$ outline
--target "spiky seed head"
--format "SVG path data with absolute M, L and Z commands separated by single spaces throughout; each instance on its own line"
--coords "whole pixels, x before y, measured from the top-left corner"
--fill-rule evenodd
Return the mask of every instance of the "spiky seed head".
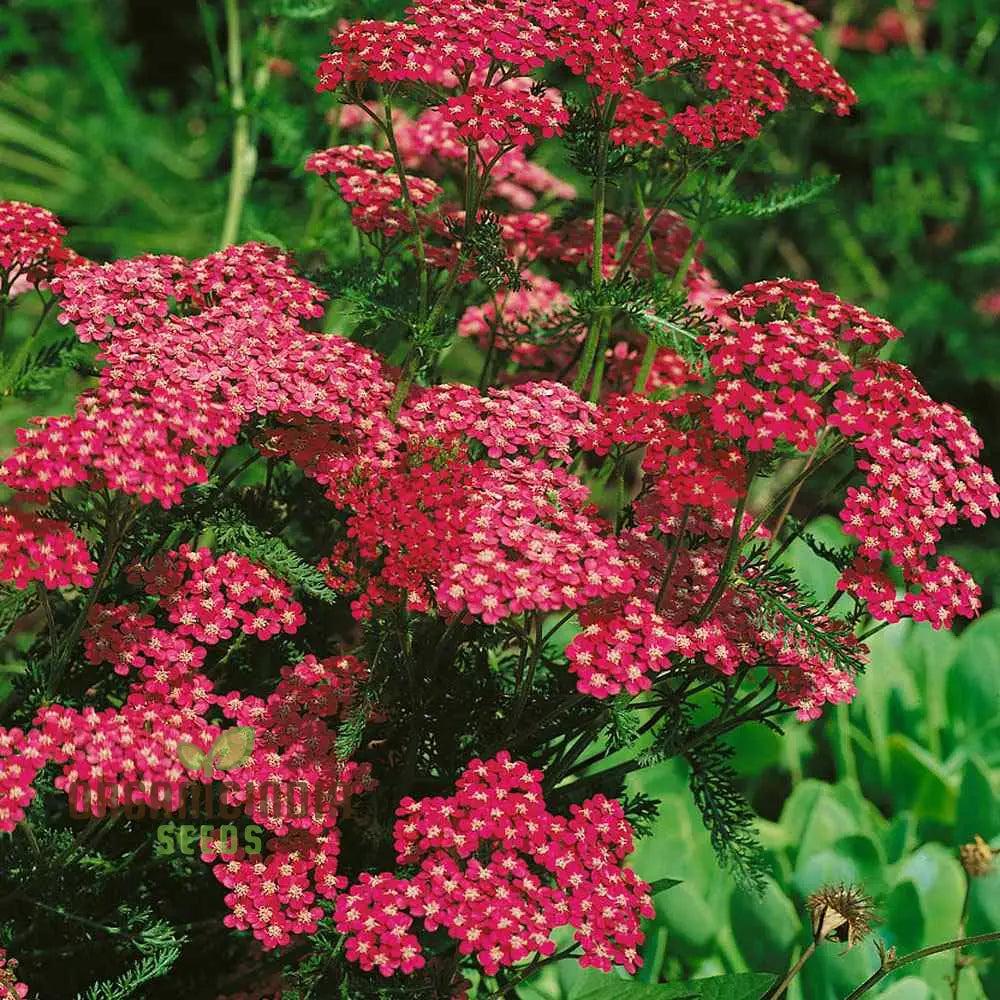
M 816 940 L 834 940 L 847 943 L 848 950 L 867 936 L 873 923 L 879 919 L 874 911 L 874 901 L 858 887 L 842 884 L 825 886 L 808 896 L 807 905 L 810 913 L 813 935 Z
M 973 842 L 961 845 L 959 852 L 961 864 L 970 878 L 977 878 L 987 876 L 994 871 L 994 860 L 999 851 L 991 847 L 978 833 Z

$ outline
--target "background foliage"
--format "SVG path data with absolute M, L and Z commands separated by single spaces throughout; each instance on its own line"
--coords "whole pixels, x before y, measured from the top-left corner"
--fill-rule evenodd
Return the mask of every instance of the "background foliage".
M 949 547 L 983 582 L 986 615 L 957 636 L 901 623 L 871 640 L 873 668 L 861 681 L 858 701 L 809 726 L 789 725 L 783 737 L 761 728 L 734 737 L 734 762 L 758 812 L 769 874 L 763 898 L 750 896 L 721 874 L 680 766 L 669 763 L 644 773 L 633 789 L 665 799 L 653 836 L 641 842 L 636 864 L 682 881 L 658 895 L 641 981 L 754 970 L 778 972 L 809 936 L 802 903 L 811 891 L 827 881 L 861 882 L 881 901 L 882 937 L 903 952 L 958 935 L 967 883 L 955 850 L 978 833 L 1000 844 L 1000 634 L 998 528 L 993 524 L 971 537 L 955 534 Z M 976 309 L 979 299 L 1000 284 L 1000 16 L 992 0 L 941 0 L 926 13 L 897 0 L 909 36 L 883 53 L 840 50 L 836 31 L 823 41 L 861 97 L 851 118 L 803 116 L 771 126 L 752 154 L 792 182 L 805 176 L 837 175 L 840 181 L 822 199 L 771 219 L 720 221 L 708 235 L 708 263 L 726 287 L 781 274 L 811 278 L 892 321 L 908 334 L 895 348 L 933 394 L 967 411 L 987 442 L 986 464 L 1000 467 L 1000 320 Z M 153 5 L 139 0 L 9 0 L 0 11 L 0 197 L 29 201 L 55 211 L 70 229 L 76 250 L 99 259 L 151 251 L 197 256 L 217 248 L 223 221 L 234 115 L 225 86 L 222 4 L 198 0 Z M 334 20 L 363 13 L 345 0 L 261 0 L 243 5 L 251 132 L 258 160 L 240 235 L 305 250 L 305 263 L 321 275 L 356 238 L 341 204 L 301 169 L 306 152 L 336 142 L 336 131 L 313 92 L 315 66 Z M 880 995 L 891 1000 L 969 1000 L 1000 996 L 1000 965 L 984 952 L 958 979 L 952 953 L 927 960 L 888 980 Z M 845 956 L 827 944 L 791 989 L 792 1000 L 832 1000 L 845 995 L 878 964 L 867 943 Z M 619 984 L 569 963 L 552 967 L 520 991 L 525 1000 L 626 997 Z M 157 907 L 156 885 L 145 886 L 121 922 L 132 934 L 135 991 L 112 995 L 141 995 L 142 970 L 176 947 L 143 906 Z M 0 449 L 30 413 L 66 411 L 83 375 L 59 376 L 39 385 L 30 403 L 3 399 Z M 968 933 L 1000 927 L 1000 874 L 970 887 Z M 871 25 L 881 5 L 843 0 L 815 11 L 837 24 Z M 833 545 L 840 537 L 835 518 L 814 509 L 820 494 L 800 496 L 797 514 L 816 513 L 813 533 Z M 799 542 L 788 553 L 805 576 L 833 572 Z M 364 0 L 364 17 L 390 16 L 402 3 Z M 16 641 L 0 649 L 0 671 L 18 670 Z M 183 900 L 192 927 L 199 923 L 199 901 Z M 24 953 L 21 964 L 60 959 Z

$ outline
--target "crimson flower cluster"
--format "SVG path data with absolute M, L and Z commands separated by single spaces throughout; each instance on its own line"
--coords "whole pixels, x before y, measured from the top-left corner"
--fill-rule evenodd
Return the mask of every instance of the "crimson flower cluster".
M 398 84 L 457 90 L 463 99 L 463 123 L 477 119 L 469 134 L 521 145 L 532 124 L 555 131 L 561 123 L 549 113 L 536 122 L 529 102 L 464 102 L 471 88 L 529 74 L 556 59 L 591 86 L 602 104 L 614 104 L 615 138 L 624 143 L 659 142 L 670 128 L 692 143 L 708 147 L 758 134 L 763 116 L 787 106 L 790 86 L 825 99 L 840 114 L 846 114 L 856 96 L 808 38 L 819 22 L 772 0 L 690 0 L 664 5 L 650 1 L 547 4 L 541 0 L 520 0 L 514 3 L 472 3 L 467 0 L 434 0 L 411 7 L 407 21 L 359 21 L 334 31 L 332 50 L 321 63 L 317 90 L 330 91 L 342 88 L 358 95 L 369 80 L 387 87 Z M 640 88 L 666 75 L 684 82 L 695 65 L 693 84 L 725 95 L 672 113 Z
M 92 583 L 97 566 L 90 555 L 85 542 L 76 535 L 70 526 L 29 512 L 8 507 L 0 512 L 0 581 L 12 583 L 21 590 L 36 580 L 49 590 L 71 585 L 86 587 Z
M 0 297 L 17 295 L 33 286 L 45 287 L 49 279 L 64 268 L 83 259 L 62 243 L 66 231 L 53 214 L 42 208 L 22 202 L 12 201 L 0 201 Z
M 305 169 L 323 177 L 331 176 L 335 178 L 341 196 L 352 208 L 352 219 L 355 226 L 364 232 L 378 231 L 390 237 L 401 231 L 411 231 L 412 227 L 406 212 L 400 204 L 402 197 L 402 183 L 394 170 L 394 161 L 391 154 L 360 145 L 331 148 L 313 155 L 306 161 Z M 431 203 L 442 193 L 441 187 L 429 178 L 407 177 L 408 195 L 414 205 L 422 207 Z
M 24 983 L 19 981 L 17 971 L 18 961 L 8 955 L 5 949 L 0 948 L 0 1000 L 22 1000 L 29 995 L 29 987 Z
M 75 708 L 56 703 L 40 709 L 29 731 L 0 729 L 0 832 L 13 831 L 36 793 L 34 782 L 40 770 L 50 764 L 61 766 L 53 784 L 66 794 L 75 813 L 102 816 L 110 809 L 141 807 L 153 811 L 177 812 L 189 785 L 221 779 L 226 803 L 271 832 L 265 856 L 246 863 L 232 853 L 212 870 L 227 889 L 228 925 L 251 931 L 266 948 L 288 943 L 291 934 L 315 932 L 322 911 L 312 904 L 318 894 L 331 898 L 347 881 L 336 874 L 339 843 L 338 817 L 347 802 L 374 787 L 369 765 L 339 759 L 333 751 L 339 721 L 351 707 L 368 668 L 353 656 L 308 657 L 283 669 L 279 683 L 266 699 L 219 690 L 203 668 L 210 648 L 240 633 L 265 641 L 280 632 L 293 635 L 304 621 L 301 606 L 290 599 L 289 588 L 265 569 L 234 553 L 213 557 L 208 550 L 183 547 L 130 570 L 129 579 L 155 601 L 148 613 L 137 604 L 94 607 L 84 638 L 85 657 L 91 665 L 109 664 L 115 672 L 130 678 L 129 692 L 121 708 Z M 223 731 L 210 712 L 253 728 L 253 750 L 243 765 L 223 771 L 216 765 L 210 778 L 180 762 L 177 749 L 182 742 L 207 752 Z M 206 848 L 203 859 L 215 862 L 222 844 Z M 303 805 L 292 794 L 298 786 L 310 789 Z M 325 800 L 318 804 L 311 791 L 324 788 Z
M 484 385 L 416 385 L 410 355 L 402 373 L 355 340 L 315 331 L 326 295 L 296 273 L 291 256 L 254 242 L 194 260 L 159 254 L 102 264 L 75 258 L 49 212 L 0 202 L 0 273 L 4 300 L 26 281 L 56 296 L 59 320 L 98 346 L 99 377 L 68 415 L 33 420 L 0 470 L 0 480 L 17 495 L 0 515 L 0 581 L 47 590 L 104 586 L 111 560 L 100 567 L 72 527 L 33 507 L 90 493 L 116 531 L 216 477 L 237 444 L 279 468 L 315 481 L 326 500 L 330 535 L 319 570 L 369 632 L 417 619 L 523 636 L 554 612 L 580 625 L 560 656 L 579 693 L 599 699 L 645 691 L 666 674 L 761 672 L 781 704 L 805 720 L 856 694 L 853 669 L 868 653 L 848 619 L 814 607 L 792 580 L 769 574 L 772 539 L 753 487 L 768 463 L 796 454 L 813 465 L 850 453 L 863 482 L 848 490 L 840 518 L 856 545 L 837 586 L 875 619 L 928 621 L 939 629 L 979 611 L 978 589 L 964 569 L 936 552 L 946 526 L 1000 516 L 997 483 L 978 460 L 983 441 L 955 408 L 933 401 L 906 368 L 878 360 L 878 350 L 901 334 L 890 324 L 808 282 L 779 279 L 725 292 L 704 266 L 695 233 L 668 210 L 548 214 L 537 202 L 574 199 L 576 191 L 525 157 L 528 146 L 572 127 L 568 99 L 528 77 L 554 60 L 588 83 L 593 114 L 616 146 L 663 146 L 676 137 L 705 148 L 751 136 L 798 91 L 822 97 L 844 114 L 855 97 L 809 40 L 815 21 L 780 0 L 693 0 L 568 3 L 431 0 L 399 22 L 365 21 L 339 29 L 320 72 L 320 89 L 347 92 L 340 127 L 352 132 L 377 122 L 372 144 L 339 145 L 310 156 L 306 169 L 329 180 L 382 253 L 408 241 L 421 252 L 422 297 L 477 277 L 468 243 L 486 198 L 507 204 L 493 219 L 513 275 L 462 312 L 457 329 L 487 355 Z M 130 565 L 112 602 L 90 595 L 74 681 L 103 666 L 127 695 L 109 706 L 44 703 L 28 728 L 0 729 L 0 833 L 21 823 L 45 766 L 77 809 L 98 816 L 123 806 L 175 811 L 189 786 L 219 781 L 225 802 L 268 832 L 265 854 L 227 853 L 222 837 L 202 848 L 230 910 L 224 921 L 270 950 L 314 931 L 331 911 L 351 962 L 388 977 L 425 968 L 425 934 L 442 931 L 488 975 L 555 950 L 554 931 L 571 926 L 582 966 L 636 970 L 650 890 L 625 863 L 633 838 L 621 804 L 597 794 L 559 816 L 545 807 L 541 773 L 504 751 L 465 764 L 452 795 L 401 799 L 393 832 L 397 872 L 341 872 L 342 823 L 379 778 L 372 765 L 341 756 L 342 732 L 381 717 L 368 698 L 373 666 L 352 652 L 297 653 L 264 694 L 226 689 L 212 666 L 269 640 L 301 633 L 306 617 L 289 584 L 246 556 L 186 544 Z M 667 279 L 699 317 L 686 354 L 649 346 L 639 320 L 612 317 L 599 342 L 598 376 L 578 369 L 595 329 L 571 287 L 573 271 L 587 268 L 597 292 L 605 281 Z M 204 773 L 179 759 L 182 743 L 208 754 L 229 721 L 254 732 L 251 755 L 236 767 Z M 436 98 L 414 118 L 371 100 L 370 83 Z M 256 793 L 265 787 L 328 789 L 304 811 Z M 713 98 L 681 108 L 662 104 L 665 78 Z M 593 503 L 592 478 L 621 485 L 614 517 Z M 464 204 L 446 201 L 446 180 L 464 177 Z
M 423 176 L 439 180 L 451 174 L 458 174 L 466 168 L 468 149 L 455 121 L 442 104 L 422 110 L 414 119 L 395 106 L 390 117 L 395 142 L 407 174 Z M 549 196 L 556 199 L 573 199 L 576 194 L 574 187 L 540 165 L 527 159 L 524 148 L 518 145 L 509 148 L 488 137 L 482 137 L 475 144 L 478 154 L 492 166 L 487 179 L 486 196 L 502 199 L 518 210 L 530 210 L 541 197 Z M 365 134 L 379 117 L 382 109 L 374 102 L 367 101 L 356 104 L 347 104 L 337 109 L 335 120 L 341 131 Z M 530 81 L 524 78 L 513 78 L 500 85 L 505 94 L 516 96 L 530 89 Z
M 632 832 L 619 804 L 599 795 L 571 809 L 571 819 L 555 815 L 546 810 L 541 787 L 542 773 L 502 752 L 489 761 L 471 760 L 458 780 L 454 796 L 401 801 L 393 835 L 399 864 L 420 864 L 416 874 L 403 878 L 388 872 L 364 876 L 337 900 L 334 920 L 338 930 L 347 935 L 347 956 L 367 971 L 377 969 L 383 976 L 414 971 L 426 964 L 419 941 L 411 929 L 418 919 L 428 931 L 441 927 L 459 943 L 459 953 L 474 956 L 487 975 L 537 954 L 552 955 L 557 947 L 551 935 L 556 928 L 570 924 L 581 950 L 579 964 L 609 971 L 615 963 L 633 972 L 642 963 L 636 948 L 644 941 L 639 918 L 654 915 L 648 886 L 621 862 L 632 851 Z

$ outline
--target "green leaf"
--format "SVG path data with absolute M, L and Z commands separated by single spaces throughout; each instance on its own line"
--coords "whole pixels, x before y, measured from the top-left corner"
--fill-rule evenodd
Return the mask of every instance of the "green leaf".
M 775 189 L 748 200 L 735 197 L 727 197 L 716 208 L 717 217 L 736 217 L 758 219 L 766 219 L 813 202 L 828 193 L 839 181 L 839 175 L 827 175 L 809 180 L 803 180 L 782 191 Z
M 977 834 L 987 837 L 1000 828 L 1000 804 L 988 766 L 978 758 L 974 757 L 967 760 L 963 769 L 956 812 L 955 842 L 970 842 Z
M 660 878 L 650 883 L 650 894 L 653 895 L 681 884 L 682 880 L 670 878 Z
M 863 832 L 859 824 L 860 817 L 846 805 L 838 801 L 830 785 L 815 780 L 806 780 L 797 787 L 786 804 L 781 816 L 781 825 L 786 828 L 797 859 L 805 860 L 831 846 L 842 837 Z
M 657 917 L 665 923 L 671 934 L 674 945 L 681 944 L 697 951 L 707 949 L 720 929 L 724 919 L 691 884 L 685 882 L 675 887 L 666 898 L 656 900 Z
M 957 859 L 953 853 L 940 844 L 931 843 L 921 848 L 903 862 L 898 872 L 898 881 L 910 880 L 914 885 L 918 894 L 925 924 L 925 945 L 953 938 L 958 927 L 965 890 L 966 878 Z
M 894 805 L 896 809 L 912 809 L 920 818 L 937 820 L 949 825 L 954 821 L 957 797 L 956 791 L 946 770 L 934 756 L 906 736 L 894 734 L 889 739 L 891 780 L 891 787 L 894 793 Z
M 296 588 L 312 597 L 329 604 L 336 604 L 341 596 L 327 586 L 326 578 L 321 571 L 309 563 L 293 550 L 280 538 L 267 535 L 248 521 L 239 509 L 227 508 L 216 513 L 216 518 L 207 525 L 216 531 L 219 544 L 260 564 Z
M 895 946 L 898 953 L 903 954 L 919 949 L 925 940 L 924 918 L 916 885 L 911 881 L 904 881 L 893 887 L 886 900 L 885 907 L 885 923 L 880 933 L 888 946 Z
M 710 977 L 681 983 L 647 985 L 622 981 L 582 995 L 574 1000 L 688 1000 L 758 1000 L 774 984 L 776 977 L 765 973 L 740 973 L 730 975 Z
M 854 835 L 839 839 L 827 850 L 800 856 L 793 881 L 800 894 L 805 896 L 824 885 L 835 883 L 855 884 L 863 886 L 866 892 L 877 895 L 884 889 L 884 879 L 885 855 L 874 839 L 865 835 Z
M 1000 610 L 993 610 L 971 625 L 963 634 L 948 678 L 947 699 L 949 713 L 953 721 L 955 738 L 961 742 L 981 745 L 988 733 L 993 733 L 989 745 L 994 746 L 1000 744 L 1000 728 L 996 727 L 997 717 L 996 707 L 1000 702 Z
M 37 592 L 32 588 L 19 589 L 12 586 L 0 586 L 0 636 L 7 634 L 18 619 L 33 609 L 38 602 Z
M 764 891 L 759 898 L 743 890 L 734 890 L 730 902 L 730 921 L 740 953 L 750 967 L 761 968 L 781 968 L 786 962 L 791 947 L 802 929 L 802 918 L 793 903 L 774 879 L 768 876 L 764 881 Z
M 923 981 L 913 976 L 909 976 L 894 984 L 887 990 L 879 995 L 882 1000 L 935 1000 L 935 995 L 932 989 Z

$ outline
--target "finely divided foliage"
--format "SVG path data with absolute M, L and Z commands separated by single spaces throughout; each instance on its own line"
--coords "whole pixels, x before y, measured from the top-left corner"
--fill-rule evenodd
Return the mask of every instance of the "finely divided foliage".
M 221 836 L 201 846 L 234 929 L 252 934 L 247 960 L 337 931 L 342 945 L 285 985 L 307 986 L 329 971 L 351 996 L 376 995 L 374 982 L 411 977 L 425 996 L 463 998 L 476 980 L 506 990 L 512 967 L 533 969 L 557 955 L 559 927 L 581 965 L 634 972 L 642 963 L 642 918 L 653 916 L 649 884 L 625 863 L 649 810 L 623 794 L 627 770 L 673 754 L 692 762 L 695 795 L 721 851 L 745 866 L 755 845 L 718 736 L 739 724 L 821 716 L 824 706 L 850 701 L 867 654 L 860 628 L 907 617 L 943 629 L 980 608 L 970 574 L 936 551 L 946 525 L 1000 516 L 997 487 L 970 422 L 878 352 L 901 331 L 811 282 L 776 279 L 726 292 L 702 261 L 706 205 L 724 203 L 729 145 L 757 136 L 768 116 L 805 97 L 846 115 L 856 98 L 810 40 L 817 22 L 784 0 L 707 0 L 490 3 L 434 0 L 395 22 L 361 21 L 338 27 L 319 68 L 318 91 L 339 94 L 341 144 L 304 161 L 347 204 L 372 268 L 390 268 L 407 298 L 392 358 L 323 326 L 326 300 L 348 292 L 305 279 L 290 254 L 252 241 L 193 260 L 162 254 L 104 263 L 79 258 L 48 211 L 15 202 L 0 202 L 0 308 L 16 307 L 34 289 L 82 343 L 96 345 L 96 375 L 70 414 L 33 419 L 1 466 L 0 583 L 33 593 L 43 611 L 14 723 L 0 730 L 0 832 L 14 833 L 47 796 L 95 818 L 139 807 L 170 815 L 193 786 L 214 784 L 229 808 L 267 832 L 263 855 L 227 850 Z M 833 594 L 810 594 L 780 560 L 803 527 L 788 515 L 803 479 L 830 462 L 843 474 L 842 524 L 853 543 Z M 254 749 L 241 765 L 207 774 L 178 760 L 181 743 L 207 751 L 228 724 L 251 727 Z M 634 699 L 644 722 L 617 726 L 613 749 L 652 738 L 631 763 L 593 778 L 582 755 Z M 593 178 L 594 205 L 528 153 L 561 136 Z M 441 360 L 459 337 L 478 349 L 479 383 L 443 381 Z M 265 784 L 327 789 L 322 807 L 291 811 L 254 793 Z M 26 996 L 13 959 L 0 948 L 0 996 Z M 688 699 L 707 689 L 719 695 L 717 717 L 696 724 Z M 611 173 L 635 199 L 607 198 Z

